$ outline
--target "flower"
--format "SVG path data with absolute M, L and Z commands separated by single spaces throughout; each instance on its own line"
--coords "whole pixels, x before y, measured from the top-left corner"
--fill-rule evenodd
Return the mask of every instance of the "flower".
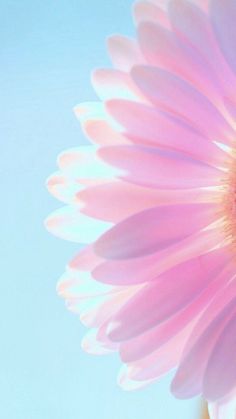
M 68 308 L 80 314 L 81 321 L 91 329 L 81 344 L 86 351 L 99 354 L 118 351 L 124 364 L 119 375 L 119 383 L 123 388 L 134 389 L 155 381 L 170 370 L 176 368 L 171 390 L 178 398 L 188 398 L 201 394 L 209 403 L 210 415 L 215 419 L 235 419 L 236 364 L 235 360 L 236 340 L 236 146 L 236 25 L 236 4 L 234 0 L 195 0 L 151 0 L 137 2 L 134 7 L 134 15 L 137 28 L 137 41 L 121 36 L 112 36 L 107 43 L 114 68 L 96 70 L 91 79 L 100 99 L 99 103 L 86 103 L 76 107 L 75 112 L 93 145 L 69 150 L 60 155 L 58 161 L 59 171 L 48 179 L 48 187 L 51 193 L 66 203 L 65 207 L 54 212 L 46 221 L 47 228 L 56 235 L 86 245 L 69 264 L 58 285 L 58 292 L 65 298 Z

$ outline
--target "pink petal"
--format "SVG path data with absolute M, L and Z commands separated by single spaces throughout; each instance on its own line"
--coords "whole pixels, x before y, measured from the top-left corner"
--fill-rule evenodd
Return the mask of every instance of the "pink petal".
M 125 146 L 103 147 L 98 150 L 98 156 L 107 163 L 124 171 L 127 174 L 119 177 L 136 184 L 153 188 L 185 189 L 211 186 L 215 186 L 220 184 L 224 175 L 222 171 L 201 162 L 193 159 L 184 154 L 169 150 L 163 150 L 157 147 L 131 146 Z
M 163 251 L 159 251 L 150 255 L 132 259 L 114 260 L 98 263 L 97 264 L 92 273 L 93 277 L 99 281 L 109 284 L 125 285 L 130 284 L 134 284 L 146 282 L 153 280 L 159 275 L 179 263 L 180 263 L 209 251 L 225 240 L 225 235 L 217 228 L 210 231 L 202 231 L 170 247 Z
M 164 10 L 165 11 L 167 10 L 168 2 L 168 0 L 150 0 L 150 2 L 154 4 L 158 7 Z
M 107 334 L 107 329 L 108 323 L 106 322 L 102 324 L 97 331 L 96 340 L 102 345 L 106 347 L 106 348 L 119 350 L 119 343 L 112 342 L 108 337 Z M 109 323 L 109 320 L 108 321 Z
M 45 225 L 48 230 L 53 234 L 58 237 L 74 242 L 79 243 L 89 243 L 96 240 L 101 234 L 108 230 L 111 225 L 110 223 L 107 223 L 100 220 L 99 221 L 87 216 L 82 214 L 78 208 L 73 206 L 65 206 L 55 211 L 47 217 L 45 221 Z
M 197 6 L 202 8 L 202 9 L 206 11 L 208 10 L 208 6 L 209 0 L 189 0 L 191 1 L 197 5 Z M 162 10 L 167 10 L 168 8 L 168 1 L 170 0 L 150 0 L 152 3 L 162 8 L 164 9 Z
M 201 294 L 195 298 L 195 294 L 193 297 L 193 301 L 191 302 L 173 317 L 164 323 L 157 326 L 145 333 L 135 338 L 121 344 L 120 353 L 123 361 L 126 362 L 134 361 L 146 356 L 151 353 L 156 349 L 157 349 L 177 334 L 196 318 L 198 317 L 201 312 L 224 284 L 228 282 L 233 273 L 226 270 L 217 274 L 213 281 L 208 278 L 205 283 L 198 285 L 203 288 Z M 200 257 L 199 260 L 211 261 L 210 256 L 214 255 L 213 260 L 214 262 L 214 257 L 225 255 L 221 262 L 227 263 L 229 256 L 221 250 L 215 251 L 211 254 Z M 191 265 L 192 261 L 180 265 L 182 267 Z M 176 267 L 170 271 L 168 271 L 167 275 L 175 271 Z
M 229 164 L 232 158 L 212 142 L 206 140 L 208 139 L 201 135 L 195 130 L 190 128 L 164 112 L 161 112 L 149 106 L 135 102 L 126 100 L 118 100 L 114 99 L 107 102 L 106 107 L 108 111 L 114 119 L 126 129 L 124 135 L 130 139 L 134 144 L 154 145 L 186 153 L 194 158 L 212 165 L 221 167 Z
M 236 339 L 236 332 L 235 328 L 236 316 L 236 312 L 233 317 L 231 317 L 218 338 L 213 350 L 210 356 L 204 376 L 203 387 L 203 395 L 207 400 L 214 401 L 222 398 L 234 389 L 236 385 L 236 366 L 235 361 Z M 236 297 L 234 300 L 234 306 L 236 302 Z
M 137 85 L 150 101 L 161 110 L 167 111 L 196 129 L 213 140 L 228 144 L 231 144 L 235 137 L 234 131 L 218 111 L 201 93 L 188 83 L 167 71 L 155 68 L 142 66 L 137 66 L 132 69 L 131 74 Z
M 123 365 L 120 370 L 118 377 L 118 383 L 122 390 L 129 391 L 135 391 L 143 388 L 147 386 L 153 382 L 155 380 L 138 381 L 132 380 L 129 376 L 129 367 L 128 369 L 126 365 Z
M 79 185 L 73 178 L 69 177 L 66 173 L 58 171 L 52 175 L 47 179 L 47 187 L 50 193 L 54 196 L 59 200 L 68 204 L 73 203 L 77 193 L 82 189 L 82 185 Z
M 120 347 L 120 354 L 122 361 L 126 363 L 135 362 L 140 360 L 150 355 L 154 352 L 158 350 L 164 345 L 166 344 L 173 338 L 190 323 L 192 324 L 193 319 L 199 314 L 199 310 L 201 310 L 201 306 L 198 301 L 193 303 L 188 307 L 184 309 L 173 317 L 164 322 L 165 323 L 160 324 L 140 335 L 127 341 L 121 342 Z
M 108 180 L 110 180 L 122 172 L 114 168 L 107 164 L 98 157 L 97 148 L 93 146 L 80 146 L 82 147 L 70 149 L 65 151 L 58 156 L 58 165 L 62 173 L 69 181 L 74 183 L 81 187 L 87 185 L 93 185 L 102 184 Z
M 188 40 L 189 46 L 194 47 L 194 51 L 199 51 L 205 61 L 205 67 L 207 66 L 209 74 L 214 78 L 221 89 L 221 96 L 228 95 L 232 95 L 231 85 L 235 83 L 235 77 L 225 61 L 213 32 L 210 22 L 207 16 L 195 7 L 191 2 L 184 0 L 171 0 L 169 7 L 169 12 L 175 34 L 174 35 L 184 41 Z
M 182 398 L 192 397 L 202 392 L 202 385 L 208 361 L 211 355 L 213 349 L 221 333 L 228 321 L 235 312 L 235 298 L 232 297 L 232 285 L 229 285 L 222 290 L 215 300 L 213 300 L 209 307 L 200 319 L 193 331 L 189 339 L 189 343 L 185 349 L 183 356 L 172 385 L 172 390 L 177 397 Z
M 119 70 L 113 69 L 98 69 L 93 72 L 92 76 L 92 80 L 93 86 L 96 92 L 101 99 L 102 100 L 107 100 L 114 97 L 121 98 L 128 98 L 140 101 L 145 99 L 141 94 L 139 90 L 131 78 L 129 74 Z
M 59 295 L 67 300 L 74 299 L 83 300 L 95 298 L 101 296 L 112 295 L 112 294 L 122 290 L 123 288 L 116 286 L 114 287 L 110 285 L 103 284 L 100 282 L 94 280 L 89 272 L 80 272 L 79 276 L 75 271 L 67 270 L 64 274 L 60 279 L 57 285 L 57 291 Z
M 87 188 L 79 193 L 73 199 L 81 205 L 81 212 L 91 217 L 94 217 L 99 219 L 116 223 L 134 214 L 155 206 L 162 205 L 204 202 L 216 202 L 219 198 L 217 191 L 209 194 L 209 191 L 205 189 L 173 190 L 170 194 L 170 191 L 163 189 L 158 190 L 154 189 L 150 189 L 137 185 L 119 181 L 112 182 Z
M 97 355 L 105 355 L 113 352 L 117 350 L 118 349 L 116 344 L 111 345 L 100 341 L 98 338 L 98 333 L 97 329 L 90 329 L 84 337 L 81 344 L 83 350 L 88 353 L 90 354 Z
M 94 250 L 92 245 L 90 245 L 85 247 L 70 261 L 69 265 L 69 269 L 79 271 L 91 271 L 104 261 L 104 259 L 95 254 Z
M 179 76 L 193 85 L 201 92 L 207 96 L 210 101 L 214 101 L 217 105 L 220 100 L 222 102 L 220 95 L 218 78 L 216 73 L 197 50 L 193 48 L 187 38 L 179 37 L 179 35 L 167 30 L 159 25 L 148 22 L 140 23 L 138 30 L 138 37 L 141 49 L 145 57 L 148 64 L 164 69 L 174 74 Z
M 127 37 L 119 35 L 113 35 L 108 40 L 108 46 L 109 54 L 111 57 L 114 67 L 120 70 L 125 72 L 129 71 L 132 67 L 138 63 L 144 63 L 145 61 L 143 56 L 136 41 Z
M 191 1 L 197 5 L 197 6 L 202 8 L 202 11 L 203 9 L 206 13 L 208 11 L 209 5 L 209 0 L 193 0 Z
M 202 12 L 194 3 L 187 0 L 170 0 L 169 5 L 169 10 L 168 10 L 175 36 L 183 40 L 187 40 L 189 46 L 191 45 L 201 53 L 206 61 L 206 64 L 211 64 L 211 60 L 215 58 L 219 58 L 216 44 L 211 33 L 211 29 L 207 15 Z M 218 79 L 218 74 L 216 73 L 213 75 Z
M 89 298 L 82 302 L 80 299 L 69 299 L 67 302 L 67 308 L 76 313 L 79 313 L 81 322 L 87 327 L 95 328 L 99 327 L 109 320 L 113 316 L 115 315 L 116 311 L 120 309 L 137 291 L 138 287 L 124 287 L 115 291 L 111 291 L 109 295 L 99 295 L 95 298 Z
M 147 1 L 141 1 L 143 0 L 136 2 L 134 5 L 134 16 L 137 26 L 140 22 L 145 21 L 158 23 L 164 27 L 169 28 L 170 28 L 170 25 L 167 13 L 162 8 L 151 3 Z
M 219 274 L 225 266 L 229 259 L 230 255 L 223 253 L 220 249 L 178 265 L 175 267 L 159 276 L 155 281 L 147 285 L 134 295 L 132 299 L 117 312 L 111 322 L 109 337 L 115 341 L 120 341 L 132 338 L 139 335 L 152 328 L 166 321 L 181 311 L 193 301 L 200 296 L 203 291 Z
M 214 30 L 221 49 L 227 61 L 233 70 L 236 71 L 236 56 L 235 47 L 236 29 L 235 25 L 236 15 L 236 5 L 234 0 L 212 0 L 211 3 L 210 14 Z
M 134 363 L 128 364 L 129 372 L 129 376 L 131 379 L 140 381 L 147 380 L 156 380 L 177 366 L 181 356 L 183 349 L 184 345 L 189 334 L 189 327 L 177 335 L 172 338 L 169 342 L 150 355 L 143 359 Z
M 222 288 L 216 295 L 200 318 L 189 340 L 186 345 L 186 347 L 184 351 L 183 358 L 184 359 L 192 349 L 195 344 L 200 338 L 210 324 L 214 321 L 215 317 L 221 313 L 224 309 L 227 304 L 232 300 L 232 296 L 234 296 L 236 292 L 236 285 L 234 281 L 230 281 L 227 285 Z M 232 262 L 227 265 L 225 272 L 226 276 L 234 278 L 235 272 L 235 260 L 232 258 Z M 229 247 L 224 249 L 228 251 L 233 257 L 232 248 Z
M 95 245 L 95 250 L 98 255 L 111 259 L 118 259 L 135 258 L 141 256 L 149 255 L 158 251 L 163 250 L 195 233 L 209 224 L 214 222 L 218 218 L 217 210 L 217 206 L 213 204 L 188 204 L 184 205 L 162 206 L 146 210 L 127 219 L 121 222 L 112 228 L 98 239 Z
M 120 144 L 121 143 L 127 142 L 120 133 L 120 128 L 105 110 L 105 105 L 101 102 L 88 102 L 75 106 L 74 110 L 75 114 L 79 121 L 82 129 L 84 133 L 92 143 L 99 144 L 110 143 L 112 137 L 112 142 Z M 109 136 L 109 141 L 107 140 L 106 136 Z M 97 132 L 93 131 L 98 128 Z M 81 148 L 85 148 L 84 146 Z
M 110 145 L 111 143 L 111 138 L 112 140 L 112 144 L 118 144 L 129 143 L 128 139 L 127 139 L 121 134 L 112 127 L 107 121 L 101 119 L 99 120 L 90 119 L 92 120 L 87 120 L 83 125 L 83 127 L 84 131 L 87 136 L 93 143 L 101 145 Z

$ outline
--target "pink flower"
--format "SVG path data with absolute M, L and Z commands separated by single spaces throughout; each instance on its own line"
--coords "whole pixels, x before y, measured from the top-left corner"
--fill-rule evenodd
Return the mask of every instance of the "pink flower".
M 208 6 L 208 0 L 169 0 L 150 0 L 137 2 L 133 8 L 137 29 L 137 41 L 115 35 L 108 40 L 108 47 L 115 68 L 95 71 L 92 78 L 94 87 L 100 99 L 99 103 L 87 103 L 74 108 L 85 133 L 94 145 L 66 151 L 58 159 L 59 171 L 48 179 L 48 186 L 51 193 L 66 203 L 65 207 L 52 214 L 47 221 L 47 227 L 53 233 L 66 239 L 88 244 L 69 264 L 58 286 L 58 291 L 66 300 L 69 309 L 80 314 L 81 321 L 91 329 L 81 344 L 86 351 L 100 354 L 118 350 L 124 365 L 119 376 L 120 385 L 127 389 L 137 388 L 154 381 L 173 368 L 177 368 L 171 390 L 178 398 L 189 398 L 201 394 L 209 403 L 210 413 L 214 419 L 235 419 L 236 364 L 235 360 L 236 346 L 236 164 L 235 154 L 236 134 L 236 6 L 235 0 L 212 0 Z

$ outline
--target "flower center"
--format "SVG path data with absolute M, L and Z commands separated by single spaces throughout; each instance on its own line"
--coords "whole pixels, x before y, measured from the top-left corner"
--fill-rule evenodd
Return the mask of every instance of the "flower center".
M 236 154 L 235 156 L 234 163 L 229 172 L 229 176 L 228 177 L 224 187 L 223 200 L 222 198 L 224 211 L 223 210 L 224 218 L 224 229 L 227 235 L 227 239 L 232 243 L 236 244 Z

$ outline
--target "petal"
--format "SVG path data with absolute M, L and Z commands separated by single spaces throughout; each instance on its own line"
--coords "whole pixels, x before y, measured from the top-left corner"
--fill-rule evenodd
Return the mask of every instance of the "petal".
M 83 128 L 86 135 L 93 143 L 100 145 L 108 145 L 112 144 L 113 145 L 118 144 L 129 143 L 128 139 L 123 136 L 123 135 L 113 128 L 111 124 L 104 120 L 96 120 L 90 119 L 92 120 L 88 120 L 83 124 Z
M 134 18 L 137 25 L 141 22 L 144 21 L 153 22 L 158 23 L 164 27 L 169 28 L 170 28 L 170 25 L 167 13 L 160 7 L 155 5 L 150 2 L 146 1 L 139 1 L 134 4 Z
M 206 12 L 208 11 L 209 7 L 209 0 L 192 0 L 193 3 L 197 3 L 195 4 L 200 7 Z
M 132 67 L 138 63 L 144 63 L 145 61 L 143 56 L 136 41 L 127 37 L 118 35 L 112 35 L 108 40 L 108 48 L 109 54 L 112 60 L 114 67 L 120 70 L 125 72 L 129 71 Z
M 207 16 L 202 10 L 197 7 L 194 3 L 187 0 L 170 0 L 168 6 L 168 10 L 175 36 L 181 39 L 187 39 L 189 44 L 190 44 L 201 53 L 204 58 L 208 64 L 212 62 L 210 61 L 215 58 L 220 58 L 215 56 L 217 53 L 217 48 L 212 35 L 211 30 Z M 218 75 L 216 74 L 213 76 L 218 77 Z
M 107 100 L 114 97 L 127 99 L 131 99 L 141 101 L 142 96 L 140 92 L 129 75 L 130 74 L 114 69 L 98 69 L 93 72 L 92 76 L 92 80 L 93 86 L 96 92 L 101 100 Z
M 97 337 L 98 333 L 97 329 L 90 329 L 84 337 L 81 344 L 83 350 L 88 353 L 94 355 L 106 355 L 113 352 L 117 350 L 117 345 L 113 344 L 113 346 L 99 341 Z
M 69 149 L 61 153 L 58 157 L 58 165 L 64 175 L 75 182 L 82 185 L 90 182 L 94 184 L 100 183 L 117 175 L 119 175 L 119 171 L 113 168 L 100 159 L 99 158 L 97 152 L 97 148 L 92 146 L 82 146 L 77 148 Z
M 141 389 L 146 386 L 152 383 L 153 381 L 154 380 L 138 381 L 140 382 L 130 379 L 129 375 L 129 371 L 125 365 L 124 364 L 120 370 L 118 377 L 118 383 L 121 388 L 126 391 L 132 391 L 136 390 Z
M 151 2 L 152 3 L 161 8 L 164 10 L 167 10 L 168 2 L 168 0 L 150 0 Z
M 183 41 L 188 40 L 189 46 L 195 47 L 193 53 L 195 56 L 196 50 L 201 54 L 204 59 L 205 63 L 203 66 L 215 81 L 219 87 L 221 92 L 221 100 L 223 95 L 232 96 L 233 92 L 231 87 L 235 82 L 235 76 L 225 61 L 224 57 L 221 52 L 210 23 L 211 23 L 208 17 L 203 13 L 191 2 L 184 0 L 171 0 L 169 4 L 169 12 L 174 32 L 174 36 Z
M 235 419 L 236 415 L 235 416 L 236 408 L 236 400 L 235 395 L 230 398 L 224 399 L 221 401 L 216 402 L 218 403 L 209 403 L 209 409 L 210 419 Z
M 87 188 L 80 192 L 74 196 L 74 202 L 78 202 L 81 207 L 81 212 L 88 216 L 115 223 L 119 222 L 134 214 L 155 206 L 162 205 L 204 202 L 217 202 L 219 195 L 217 191 L 215 193 L 206 189 L 178 190 L 169 191 L 164 189 L 157 190 L 155 189 L 150 189 L 137 185 L 119 181 L 112 182 Z
M 155 281 L 147 285 L 134 295 L 132 299 L 117 312 L 110 324 L 110 330 L 109 337 L 114 341 L 120 341 L 129 339 L 139 335 L 152 328 L 166 321 L 181 311 L 193 301 L 200 296 L 203 291 L 219 274 L 225 266 L 229 259 L 228 255 L 217 249 L 217 250 L 202 256 L 180 264 L 159 276 Z
M 224 176 L 222 171 L 201 162 L 181 153 L 169 150 L 163 150 L 156 147 L 152 147 L 125 145 L 126 146 L 103 147 L 98 150 L 98 156 L 107 163 L 114 167 L 122 170 L 124 174 L 120 178 L 133 183 L 151 188 L 185 189 L 214 186 L 220 185 Z
M 153 328 L 148 330 L 143 334 L 124 342 L 122 341 L 120 345 L 120 355 L 123 362 L 129 363 L 138 361 L 150 355 L 158 350 L 164 346 L 182 330 L 186 327 L 186 325 L 192 324 L 193 319 L 199 314 L 199 310 L 201 310 L 201 305 L 194 303 L 191 306 L 184 309 L 173 318 L 169 319 L 163 323 L 158 325 Z
M 196 3 L 196 5 L 200 7 L 204 10 L 206 11 L 208 10 L 208 6 L 209 0 L 190 0 L 194 3 Z M 164 9 L 162 10 L 167 10 L 168 6 L 168 1 L 170 0 L 149 0 L 154 4 L 155 4 L 160 7 Z
M 147 380 L 156 380 L 177 366 L 180 359 L 183 348 L 187 338 L 189 334 L 189 329 L 185 329 L 180 333 L 172 338 L 169 342 L 150 355 L 143 359 L 134 363 L 128 364 L 129 370 L 129 376 L 131 379 L 140 381 Z
M 204 376 L 203 387 L 203 392 L 204 396 L 207 400 L 214 401 L 220 399 L 225 396 L 236 387 L 236 368 L 235 361 L 236 339 L 236 331 L 235 326 L 236 318 L 236 314 L 233 315 L 225 326 L 218 339 L 210 356 Z M 236 302 L 236 297 L 234 300 L 234 305 Z
M 110 127 L 116 130 L 119 135 L 120 126 L 112 119 L 106 111 L 103 103 L 101 102 L 85 102 L 87 103 L 82 103 L 74 107 L 74 112 L 76 116 L 80 123 L 81 127 L 86 135 L 86 130 L 87 124 L 91 121 L 101 121 Z M 90 138 L 89 135 L 88 138 Z
M 95 245 L 95 250 L 98 255 L 111 259 L 118 259 L 135 258 L 142 256 L 149 255 L 158 251 L 163 250 L 195 233 L 216 220 L 218 216 L 217 211 L 217 205 L 211 204 L 187 204 L 185 205 L 161 206 L 149 209 L 126 219 L 115 226 L 102 236 L 98 240 Z
M 118 291 L 122 287 L 114 287 L 110 285 L 104 284 L 95 280 L 91 278 L 91 274 L 88 272 L 81 272 L 77 276 L 75 271 L 67 270 L 60 279 L 57 285 L 57 291 L 60 296 L 68 300 L 71 299 L 78 299 L 82 300 L 99 296 L 109 295 Z
M 95 269 L 91 263 L 92 274 L 95 279 L 104 283 L 121 285 L 134 284 L 146 282 L 153 280 L 159 275 L 177 264 L 207 252 L 216 247 L 225 240 L 225 234 L 217 228 L 212 230 L 202 231 L 170 247 L 163 251 L 157 251 L 156 253 L 143 257 L 131 259 L 117 260 L 97 261 Z
M 213 140 L 228 144 L 234 141 L 235 134 L 232 128 L 214 106 L 198 91 L 188 83 L 176 76 L 164 70 L 146 66 L 137 66 L 132 69 L 131 74 L 137 85 L 146 97 L 156 106 L 161 110 L 167 111 L 196 129 Z
M 46 228 L 53 234 L 66 240 L 72 241 L 78 243 L 89 243 L 95 240 L 109 228 L 112 224 L 93 219 L 82 214 L 78 208 L 71 206 L 67 206 L 59 209 L 55 211 L 46 219 L 45 224 Z
M 187 37 L 181 37 L 179 31 L 175 33 L 166 29 L 159 25 L 148 22 L 142 22 L 138 28 L 138 37 L 141 49 L 145 57 L 148 64 L 164 69 L 182 78 L 187 81 L 204 94 L 212 101 L 218 105 L 223 102 L 221 96 L 220 98 L 219 81 L 217 75 L 218 74 L 208 63 L 199 51 L 193 47 Z M 204 41 L 206 44 L 207 40 Z
M 69 263 L 68 269 L 76 271 L 91 271 L 104 261 L 104 259 L 95 254 L 94 250 L 92 245 L 88 245 L 81 250 Z
M 49 192 L 59 200 L 68 204 L 73 203 L 77 193 L 83 189 L 82 185 L 81 185 L 74 181 L 75 180 L 64 173 L 60 171 L 58 171 L 52 175 L 48 178 L 46 184 L 49 191 Z
M 235 312 L 235 299 L 232 294 L 232 286 L 231 284 L 226 287 L 224 287 L 215 300 L 212 301 L 209 307 L 202 316 L 193 331 L 186 346 L 183 356 L 172 385 L 172 390 L 176 397 L 181 398 L 187 398 L 192 397 L 202 392 L 202 386 L 207 364 L 213 349 L 221 333 L 228 321 Z M 235 290 L 235 285 L 233 287 Z
M 135 338 L 121 344 L 120 353 L 123 361 L 126 362 L 134 361 L 144 357 L 156 350 L 163 345 L 167 343 L 170 339 L 176 335 L 188 325 L 194 321 L 215 295 L 231 278 L 232 272 L 223 270 L 223 272 L 218 272 L 213 280 L 206 274 L 206 282 L 204 282 L 198 286 L 203 288 L 199 296 L 193 296 L 193 301 L 191 301 L 176 314 L 163 323 L 149 330 L 143 334 Z M 210 254 L 197 258 L 200 260 L 211 260 L 208 258 L 214 254 L 214 257 L 221 256 L 222 249 L 219 251 L 215 251 Z M 192 261 L 180 265 L 184 270 L 184 266 L 191 266 Z M 225 256 L 223 260 L 227 261 L 228 255 L 223 252 Z M 173 272 L 177 269 L 175 268 L 167 273 Z M 179 281 L 177 277 L 175 281 Z
M 83 302 L 70 300 L 68 308 L 75 312 L 80 314 L 80 319 L 83 324 L 87 327 L 97 328 L 101 326 L 111 318 L 116 312 L 118 310 L 135 294 L 140 287 L 123 287 L 121 290 L 113 291 L 108 295 L 102 295 L 95 298 L 89 299 Z
M 222 0 L 212 0 L 211 2 L 210 15 L 215 33 L 221 49 L 227 61 L 233 70 L 236 71 L 236 56 L 235 47 L 236 29 L 235 25 L 236 15 L 236 4 L 234 0 L 224 0 L 222 3 Z
M 183 152 L 199 160 L 215 166 L 228 166 L 232 158 L 212 142 L 207 140 L 207 138 L 201 135 L 195 130 L 190 128 L 164 112 L 161 112 L 149 106 L 135 102 L 126 100 L 118 100 L 114 99 L 107 102 L 106 107 L 108 111 L 115 120 L 125 128 L 124 135 L 131 141 L 136 144 L 156 146 Z
M 226 287 L 225 285 L 216 295 L 200 318 L 194 329 L 192 334 L 189 340 L 186 345 L 183 355 L 183 360 L 192 349 L 197 341 L 198 341 L 209 325 L 213 322 L 216 317 L 222 313 L 224 309 L 230 302 L 236 293 L 236 284 L 233 280 L 228 282 Z M 232 258 L 232 262 L 228 264 L 225 270 L 225 274 L 227 277 L 234 278 L 235 274 L 235 260 Z M 228 247 L 228 250 L 233 257 L 232 248 Z

